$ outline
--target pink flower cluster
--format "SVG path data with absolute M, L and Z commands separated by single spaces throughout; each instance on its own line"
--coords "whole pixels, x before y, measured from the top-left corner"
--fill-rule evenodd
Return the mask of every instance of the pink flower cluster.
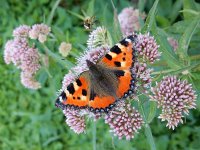
M 140 25 L 139 18 L 143 19 L 144 20 L 146 16 L 144 15 L 146 14 L 139 14 L 139 10 L 138 9 L 134 9 L 131 7 L 126 7 L 128 8 L 124 8 L 118 16 L 118 18 L 121 29 L 122 32 L 124 37 L 128 36 L 132 34 L 133 34 L 134 31 L 138 31 L 140 29 Z
M 21 69 L 21 81 L 23 85 L 27 88 L 33 89 L 37 89 L 41 86 L 39 82 L 35 80 L 35 76 L 38 70 L 41 68 L 40 63 L 40 55 L 37 48 L 34 47 L 34 45 L 32 46 L 29 45 L 28 40 L 30 32 L 33 33 L 33 31 L 36 31 L 34 27 L 34 25 L 32 29 L 30 26 L 24 25 L 22 25 L 18 27 L 13 31 L 13 35 L 14 39 L 12 40 L 7 41 L 6 45 L 5 43 L 4 60 L 6 64 L 10 64 L 12 62 L 17 68 Z M 43 26 L 45 25 L 41 25 L 45 28 L 47 28 Z M 39 32 L 38 30 L 37 33 Z
M 154 63 L 155 61 L 159 60 L 159 58 L 161 54 L 158 50 L 159 46 L 156 42 L 153 36 L 150 36 L 149 33 L 147 34 L 137 34 L 137 38 L 135 46 L 136 51 L 137 59 L 132 70 L 132 72 L 136 74 L 137 81 L 136 88 L 136 92 L 143 93 L 148 93 L 148 91 L 151 86 L 152 79 L 151 74 L 153 72 L 153 68 L 152 70 L 149 65 Z M 150 63 L 150 64 L 148 63 L 149 61 Z
M 114 134 L 116 136 L 121 140 L 124 135 L 126 138 L 126 140 L 131 140 L 129 139 L 134 138 L 135 133 L 137 133 L 140 128 L 141 130 L 141 127 L 143 123 L 143 121 L 139 112 L 133 107 L 129 104 L 121 103 L 119 106 L 114 108 L 110 113 L 105 116 L 105 122 L 110 125 L 111 130 Z
M 32 28 L 29 33 L 29 37 L 32 39 L 37 39 L 40 41 L 38 42 L 44 43 L 47 39 L 47 35 L 50 33 L 51 29 L 51 28 L 44 24 L 36 24 L 32 26 Z
M 159 46 L 156 42 L 153 36 L 150 36 L 149 33 L 147 34 L 138 34 L 136 48 L 138 52 L 139 57 L 142 57 L 143 61 L 147 61 L 151 63 L 154 63 L 157 59 L 158 61 L 161 54 L 158 50 Z
M 158 105 L 158 108 L 161 108 L 162 112 L 159 117 L 162 121 L 167 121 L 167 126 L 170 128 L 174 129 L 179 123 L 183 123 L 182 116 L 183 118 L 183 114 L 187 114 L 189 113 L 189 109 L 191 109 L 195 108 L 196 104 L 195 103 L 196 99 L 196 95 L 194 90 L 192 89 L 192 85 L 187 83 L 186 81 L 182 81 L 175 76 L 166 76 L 168 77 L 164 77 L 162 81 L 158 83 L 157 83 L 156 87 L 152 88 L 152 91 L 153 95 L 151 96 L 151 100 L 156 101 Z
M 109 44 L 109 40 L 108 35 L 110 33 L 108 33 L 106 28 L 102 26 L 102 27 L 100 26 L 98 27 L 90 33 L 89 37 L 87 41 L 87 45 L 88 49 L 92 49 L 98 47 L 100 47 L 104 45 L 108 45 Z
M 63 114 L 64 113 L 66 117 L 66 121 L 67 125 L 76 133 L 79 134 L 84 132 L 85 130 L 86 125 L 85 122 L 84 116 L 85 115 L 81 116 L 78 110 L 68 109 L 67 110 L 63 110 Z
M 136 62 L 134 66 L 133 71 L 136 75 L 137 81 L 137 87 L 138 87 L 142 88 L 141 87 L 144 89 L 138 89 L 143 91 L 141 92 L 143 92 L 147 93 L 148 91 L 147 90 L 151 85 L 152 79 L 151 74 L 153 70 L 153 69 L 148 68 L 147 64 L 146 63 L 142 63 Z

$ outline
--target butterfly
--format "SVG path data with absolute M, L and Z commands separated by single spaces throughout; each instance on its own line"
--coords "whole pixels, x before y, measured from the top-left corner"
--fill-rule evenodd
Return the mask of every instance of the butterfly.
M 62 91 L 58 98 L 56 100 L 56 106 L 62 109 L 72 108 L 79 109 L 87 109 L 94 113 L 102 112 L 107 113 L 115 106 L 117 101 L 122 100 L 128 97 L 129 95 L 134 93 L 136 78 L 136 74 L 132 71 L 136 60 L 136 51 L 134 47 L 137 39 L 136 35 L 132 35 L 125 38 L 118 43 L 113 46 L 108 53 L 99 60 L 96 64 L 88 60 L 86 60 L 87 65 L 89 70 L 82 73 L 78 76 L 78 78 L 67 86 L 66 90 Z

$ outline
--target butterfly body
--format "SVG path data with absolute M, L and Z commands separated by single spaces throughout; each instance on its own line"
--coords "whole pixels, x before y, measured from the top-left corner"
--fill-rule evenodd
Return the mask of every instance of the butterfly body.
M 67 109 L 67 107 L 70 107 L 82 109 L 87 109 L 93 112 L 107 112 L 115 105 L 118 100 L 125 98 L 134 92 L 135 84 L 135 76 L 132 70 L 134 65 L 135 59 L 135 51 L 134 47 L 135 41 L 135 36 L 129 36 L 121 41 L 110 49 L 110 51 L 96 64 L 88 60 L 86 60 L 87 65 L 89 69 L 88 71 L 84 72 L 73 82 L 69 84 L 66 90 L 62 92 L 56 101 L 56 105 L 63 109 Z
M 88 60 L 87 61 L 87 62 L 89 70 L 89 78 L 91 87 L 90 91 L 91 90 L 101 97 L 110 95 L 116 98 L 117 98 L 116 93 L 118 85 L 118 81 L 116 76 L 113 70 L 110 69 L 103 65 L 99 64 L 94 64 Z

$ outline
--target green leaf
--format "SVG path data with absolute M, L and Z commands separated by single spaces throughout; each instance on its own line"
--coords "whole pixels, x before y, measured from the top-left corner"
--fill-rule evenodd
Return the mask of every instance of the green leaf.
M 153 136 L 151 130 L 151 129 L 148 123 L 147 124 L 147 119 L 145 118 L 147 118 L 144 111 L 143 105 L 140 100 L 139 100 L 138 104 L 140 109 L 139 110 L 142 116 L 145 123 L 144 128 L 145 126 L 145 134 L 147 138 L 147 140 L 151 148 L 151 150 L 156 150 L 156 148 Z
M 119 22 L 118 18 L 117 9 L 116 9 L 114 4 L 112 0 L 111 1 L 113 9 L 114 18 L 112 19 L 114 20 L 113 23 L 114 28 L 113 33 L 114 36 L 113 37 L 114 43 L 117 43 L 121 38 L 122 40 L 122 34 Z
M 170 21 L 171 23 L 175 21 L 175 20 L 179 14 L 179 10 L 180 10 L 183 4 L 183 1 L 181 0 L 176 0 L 171 10 L 170 19 Z
M 139 0 L 138 5 L 139 11 L 142 12 L 143 12 L 145 7 L 146 1 L 144 0 Z
M 82 20 L 86 19 L 84 18 L 85 17 L 77 13 L 73 12 L 69 10 L 67 10 L 69 13 Z
M 57 0 L 54 4 L 48 19 L 47 22 L 48 26 L 49 24 L 50 26 L 53 19 L 55 12 L 55 11 L 59 4 L 61 0 Z
M 185 29 L 185 33 L 183 35 L 180 39 L 179 42 L 179 46 L 177 50 L 177 54 L 178 54 L 181 60 L 183 60 L 187 61 L 188 59 L 188 55 L 187 53 L 189 44 L 192 37 L 200 21 L 200 16 L 195 17 L 194 19 L 189 26 Z
M 155 116 L 156 114 L 156 112 L 157 108 L 156 110 L 157 105 L 155 101 L 150 101 L 150 105 L 149 112 L 147 119 L 147 122 L 150 123 L 151 123 L 151 122 Z
M 149 13 L 146 20 L 145 24 L 141 31 L 143 33 L 151 32 L 150 31 L 151 29 L 154 22 L 155 22 L 155 18 L 156 10 L 159 0 L 156 0 L 153 5 L 153 6 L 149 12 Z
M 174 69 L 176 68 L 180 68 L 181 65 L 178 59 L 175 55 L 173 51 L 172 50 L 172 49 L 167 40 L 167 38 L 164 31 L 162 29 L 154 27 L 153 29 L 152 27 L 152 35 L 153 33 L 155 40 L 156 38 L 156 41 L 160 46 L 159 50 L 162 52 L 162 56 L 166 61 L 170 67 Z
M 95 0 L 91 0 L 88 5 L 87 14 L 87 15 L 92 16 L 94 15 L 94 8 Z
M 179 11 L 184 13 L 187 12 L 188 14 L 195 15 L 199 15 L 200 13 L 197 11 L 190 9 L 184 9 L 181 11 Z
M 183 9 L 189 9 L 197 11 L 197 8 L 194 0 L 184 0 L 183 3 Z M 184 18 L 185 19 L 192 19 L 190 18 L 194 16 L 193 15 L 187 12 L 183 12 Z

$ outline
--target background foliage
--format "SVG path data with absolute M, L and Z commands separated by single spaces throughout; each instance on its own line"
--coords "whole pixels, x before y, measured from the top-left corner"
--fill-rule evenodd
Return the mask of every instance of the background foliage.
M 113 8 L 110 1 L 103 0 L 96 1 L 93 6 L 93 1 L 69 0 L 62 0 L 56 8 L 56 1 L 44 0 L 34 0 L 30 1 L 22 0 L 9 0 L 5 1 L 0 1 L 0 36 L 0 114 L 0 149 L 6 150 L 19 149 L 67 149 L 71 150 L 86 149 L 91 149 L 95 147 L 95 142 L 91 142 L 96 138 L 96 149 L 151 149 L 143 128 L 132 141 L 119 140 L 108 132 L 108 126 L 104 124 L 100 119 L 96 124 L 96 135 L 94 135 L 95 127 L 93 122 L 88 121 L 88 129 L 86 134 L 75 135 L 65 124 L 65 119 L 60 109 L 54 108 L 54 101 L 56 97 L 56 91 L 61 88 L 61 82 L 64 75 L 75 60 L 85 48 L 89 32 L 84 29 L 82 20 L 72 14 L 71 12 L 83 15 L 83 10 L 89 15 L 95 15 L 98 21 L 98 25 L 102 25 L 107 26 L 113 36 L 114 42 L 118 41 L 115 35 L 113 24 Z M 138 7 L 142 13 L 144 10 L 148 16 L 147 22 L 142 29 L 142 32 L 151 32 L 155 37 L 160 46 L 162 53 L 161 61 L 155 65 L 156 70 L 155 74 L 158 80 L 161 78 L 160 74 L 179 74 L 185 70 L 189 70 L 189 75 L 181 75 L 181 77 L 190 80 L 199 94 L 200 88 L 199 60 L 200 56 L 200 27 L 199 23 L 200 17 L 200 4 L 192 0 L 166 0 L 168 1 L 161 0 L 157 6 L 154 0 L 127 1 L 123 0 L 113 0 L 118 13 L 125 7 L 129 6 Z M 58 47 L 60 42 L 65 41 L 72 42 L 73 48 L 67 60 L 63 60 L 60 58 L 49 57 L 49 71 L 52 77 L 50 77 L 44 67 L 37 76 L 42 85 L 42 89 L 36 91 L 25 89 L 20 82 L 19 71 L 12 65 L 5 65 L 3 58 L 3 51 L 5 42 L 11 37 L 13 29 L 22 24 L 31 25 L 42 22 L 46 23 L 51 26 L 57 40 L 48 45 L 54 54 L 58 54 Z M 159 119 L 154 119 L 153 122 L 149 121 L 150 125 L 157 149 L 189 149 L 194 150 L 199 149 L 200 145 L 200 101 L 198 96 L 197 109 L 190 112 L 190 115 L 185 118 L 185 124 L 178 127 L 173 131 L 166 128 L 165 123 L 161 123 Z M 179 47 L 176 56 L 166 39 L 170 36 L 173 37 L 179 41 Z M 153 109 L 145 110 L 146 113 L 150 112 L 151 116 L 147 119 L 151 120 L 154 116 L 155 111 L 154 107 L 149 107 Z M 52 10 L 56 9 L 52 16 Z M 45 52 L 41 46 L 41 52 Z

